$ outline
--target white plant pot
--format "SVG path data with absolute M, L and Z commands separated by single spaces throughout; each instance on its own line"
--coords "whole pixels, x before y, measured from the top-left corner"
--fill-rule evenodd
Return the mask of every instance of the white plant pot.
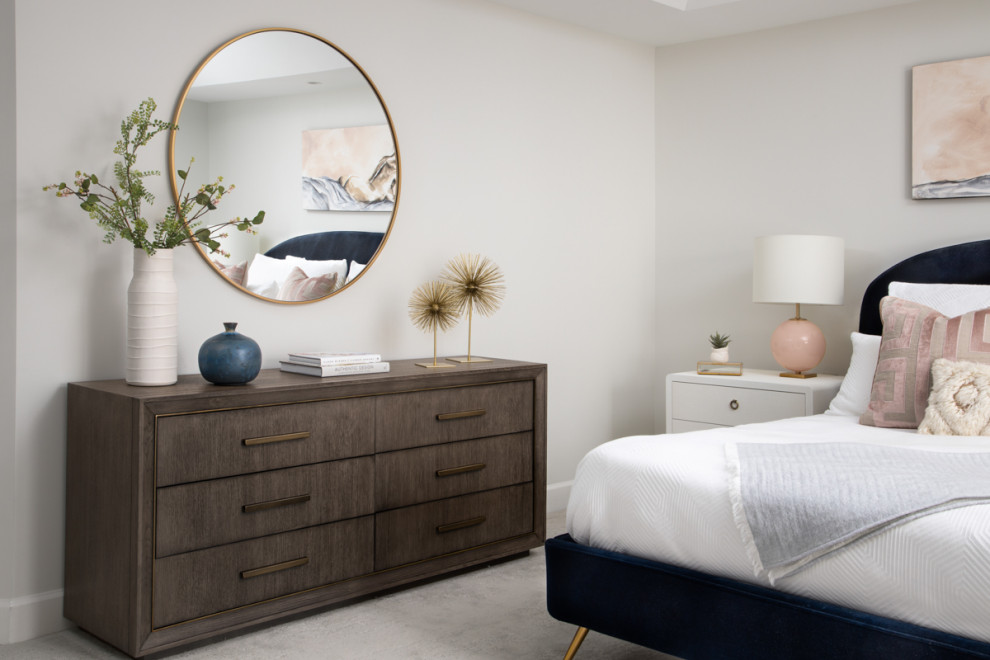
M 710 357 L 710 361 L 713 362 L 724 363 L 729 361 L 729 350 L 727 346 L 722 348 L 716 348 L 711 350 Z
M 159 250 L 151 257 L 143 249 L 134 249 L 133 276 L 127 291 L 127 319 L 126 382 L 132 385 L 145 386 L 158 386 L 174 384 L 177 380 L 177 287 L 174 279 L 173 250 Z

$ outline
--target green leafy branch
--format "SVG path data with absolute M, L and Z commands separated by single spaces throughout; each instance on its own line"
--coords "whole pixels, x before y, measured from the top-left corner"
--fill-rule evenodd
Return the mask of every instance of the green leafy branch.
M 96 174 L 76 170 L 73 185 L 63 182 L 42 187 L 45 191 L 54 190 L 57 197 L 74 197 L 81 200 L 80 206 L 104 231 L 104 243 L 112 243 L 119 237 L 152 255 L 159 249 L 172 249 L 186 243 L 197 242 L 214 252 L 230 256 L 220 248 L 219 239 L 225 237 L 224 229 L 232 227 L 247 233 L 255 233 L 254 226 L 263 223 L 265 212 L 261 211 L 252 219 L 236 218 L 212 225 L 205 225 L 201 219 L 207 213 L 215 210 L 222 197 L 234 190 L 235 185 L 224 186 L 222 176 L 198 189 L 195 194 L 184 192 L 192 159 L 188 168 L 176 172 L 183 182 L 178 195 L 178 202 L 166 208 L 163 220 L 156 221 L 151 239 L 147 236 L 150 224 L 142 213 L 142 203 L 153 205 L 154 197 L 144 184 L 145 177 L 160 176 L 160 171 L 143 171 L 136 168 L 138 148 L 146 145 L 159 133 L 178 130 L 178 125 L 151 117 L 158 106 L 152 98 L 147 98 L 121 122 L 121 136 L 112 151 L 123 158 L 114 163 L 113 169 L 116 185 L 108 185 L 100 181 Z

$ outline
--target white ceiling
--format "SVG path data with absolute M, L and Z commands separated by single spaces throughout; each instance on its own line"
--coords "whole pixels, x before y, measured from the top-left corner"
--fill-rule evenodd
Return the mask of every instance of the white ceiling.
M 685 12 L 665 3 L 670 0 L 488 0 L 495 3 L 513 7 L 546 17 L 608 33 L 636 41 L 659 46 L 737 34 L 915 2 L 920 0 L 746 0 L 717 4 L 704 0 L 671 0 L 670 5 L 687 5 Z

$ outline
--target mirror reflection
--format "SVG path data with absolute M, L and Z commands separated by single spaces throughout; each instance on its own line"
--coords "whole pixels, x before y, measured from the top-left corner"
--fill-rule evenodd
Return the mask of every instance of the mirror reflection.
M 174 194 L 181 184 L 175 174 L 193 159 L 186 182 L 187 192 L 221 175 L 234 192 L 224 199 L 224 215 L 252 217 L 261 208 L 267 214 L 256 235 L 235 232 L 221 239 L 221 253 L 199 252 L 228 282 L 253 295 L 272 301 L 292 303 L 324 299 L 354 284 L 381 251 L 390 232 L 398 200 L 400 167 L 395 134 L 388 111 L 366 73 L 344 53 L 318 36 L 295 30 L 273 29 L 251 32 L 231 40 L 214 51 L 193 74 L 180 99 L 173 119 L 181 129 L 171 133 L 169 164 Z

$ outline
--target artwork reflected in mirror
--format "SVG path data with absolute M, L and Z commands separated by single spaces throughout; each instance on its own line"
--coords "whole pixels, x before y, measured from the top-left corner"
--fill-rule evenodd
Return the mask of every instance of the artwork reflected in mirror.
M 237 204 L 266 209 L 266 219 L 256 235 L 229 235 L 221 239 L 221 253 L 201 256 L 226 280 L 247 293 L 271 301 L 298 303 L 324 299 L 353 286 L 378 256 L 391 230 L 400 191 L 400 161 L 394 130 L 388 111 L 366 73 L 348 56 L 324 39 L 301 31 L 272 28 L 242 35 L 220 46 L 194 72 L 179 101 L 174 119 L 181 129 L 173 133 L 169 156 L 174 191 L 176 163 L 184 166 L 193 158 L 186 187 L 198 186 L 219 171 L 237 184 Z M 303 200 L 300 204 L 300 170 L 302 174 Z
M 309 210 L 340 211 L 391 211 L 394 207 L 397 182 L 397 161 L 390 130 L 384 125 L 345 128 L 308 130 L 303 132 L 302 157 L 302 178 L 303 208 Z

